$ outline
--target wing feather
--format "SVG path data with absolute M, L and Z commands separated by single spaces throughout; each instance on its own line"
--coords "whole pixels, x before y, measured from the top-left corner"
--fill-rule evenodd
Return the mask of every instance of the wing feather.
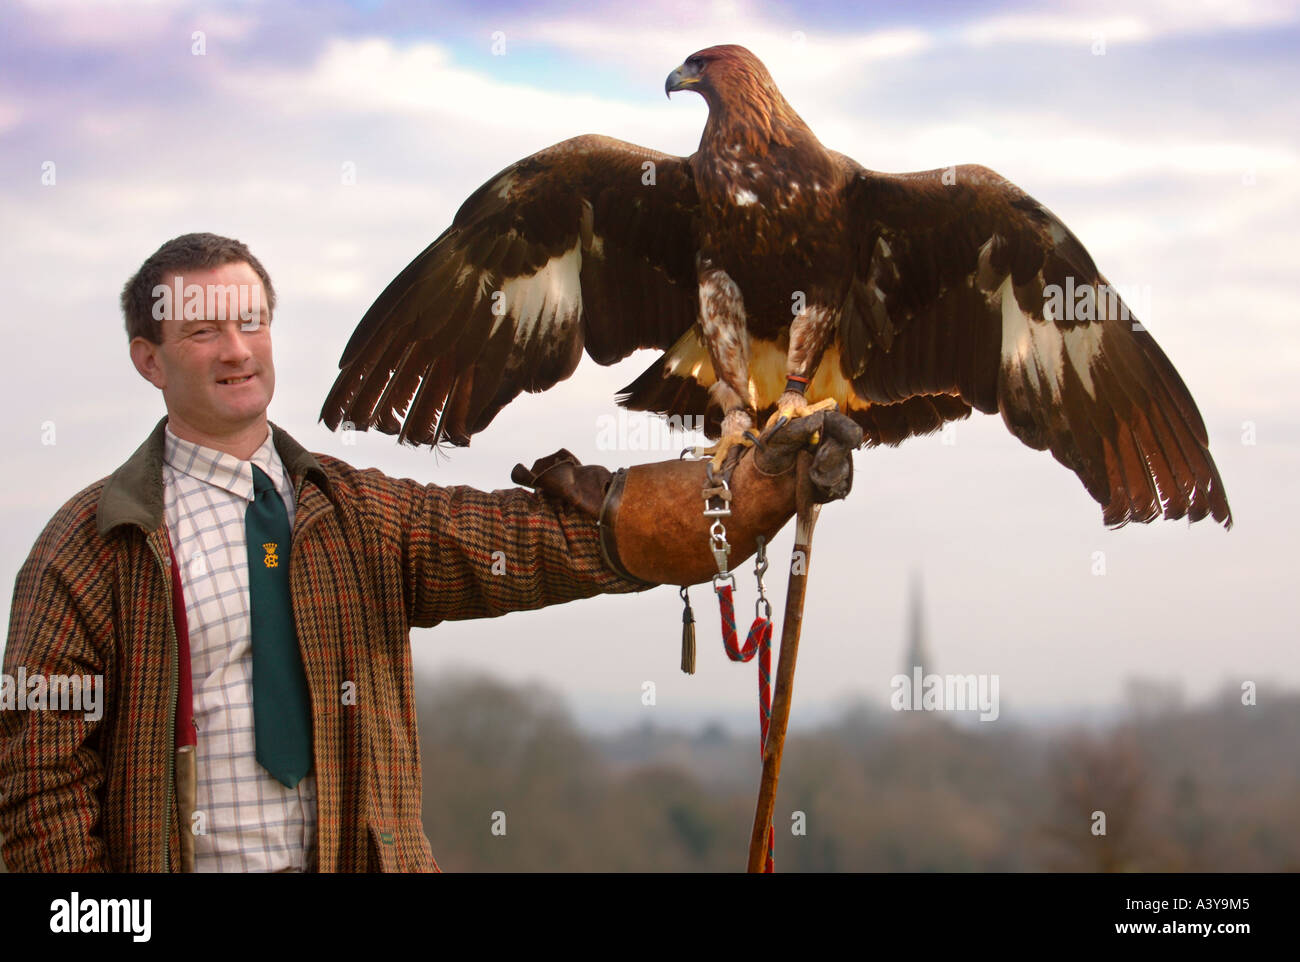
M 990 170 L 976 166 L 894 175 L 868 171 L 842 155 L 836 155 L 850 179 L 845 193 L 858 250 L 851 296 L 840 327 L 841 368 L 859 396 L 878 405 L 921 395 L 954 395 L 981 412 L 999 411 L 1009 430 L 1028 446 L 1047 451 L 1077 474 L 1111 526 L 1163 517 L 1197 520 L 1208 516 L 1231 527 L 1231 514 L 1201 416 L 1182 379 L 1151 336 L 1135 322 L 1075 235 L 1041 204 Z M 1068 299 L 1071 289 L 1089 295 L 1091 316 Z
M 511 165 L 479 188 L 462 205 L 451 226 L 399 273 L 362 317 L 341 356 L 340 371 L 319 416 L 331 429 L 348 420 L 359 430 L 374 428 L 414 444 L 465 444 L 522 391 L 544 391 L 573 373 L 584 350 L 598 363 L 609 365 L 640 348 L 668 348 L 695 322 L 694 223 L 698 201 L 688 160 L 591 134 L 562 142 Z

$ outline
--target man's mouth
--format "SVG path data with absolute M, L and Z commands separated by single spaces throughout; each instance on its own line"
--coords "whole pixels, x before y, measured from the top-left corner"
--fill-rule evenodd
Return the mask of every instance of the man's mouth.
M 228 378 L 219 380 L 218 384 L 229 385 L 236 385 L 241 384 L 250 379 L 254 375 L 246 375 L 240 377 Z

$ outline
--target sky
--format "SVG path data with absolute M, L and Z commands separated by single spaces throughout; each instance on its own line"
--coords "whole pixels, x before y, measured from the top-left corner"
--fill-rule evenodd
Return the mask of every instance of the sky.
M 388 281 L 446 227 L 463 198 L 511 162 L 576 134 L 601 133 L 682 155 L 696 149 L 707 110 L 698 96 L 663 97 L 663 78 L 696 49 L 727 41 L 751 48 L 823 143 L 876 170 L 901 171 L 980 162 L 1024 188 L 1068 224 L 1114 284 L 1142 291 L 1140 316 L 1196 397 L 1235 516 L 1234 529 L 1167 521 L 1110 531 L 1074 473 L 1011 437 L 998 417 L 977 414 L 948 433 L 857 453 L 852 495 L 824 509 L 815 542 L 791 729 L 814 723 L 852 700 L 885 709 L 902 666 L 910 580 L 922 579 L 931 671 L 998 676 L 1003 720 L 1103 712 L 1121 702 L 1129 678 L 1160 679 L 1194 699 L 1253 680 L 1262 698 L 1300 685 L 1296 642 L 1296 481 L 1300 460 L 1297 215 L 1300 211 L 1300 4 L 1271 2 L 799 3 L 710 2 L 397 4 L 325 3 L 56 2 L 0 4 L 0 249 L 9 342 L 0 434 L 8 481 L 0 491 L 0 581 L 5 599 L 36 536 L 64 500 L 124 462 L 164 412 L 161 395 L 132 369 L 117 299 L 124 282 L 165 239 L 195 230 L 241 238 L 269 269 L 279 297 L 274 326 L 277 388 L 269 416 L 310 449 L 428 483 L 508 488 L 510 469 L 563 447 L 610 468 L 676 456 L 680 443 L 649 450 L 606 444 L 600 417 L 618 414 L 612 396 L 653 361 L 646 351 L 605 369 L 586 358 L 568 382 L 514 402 L 468 447 L 441 458 L 378 434 L 343 438 L 316 421 L 350 331 Z M 560 692 L 588 725 L 754 723 L 755 667 L 725 661 L 711 591 L 693 588 L 701 658 L 694 678 L 678 672 L 681 602 L 670 585 L 635 596 L 613 596 L 411 633 L 420 673 L 472 668 Z M 739 578 L 739 609 L 746 618 L 755 588 L 747 569 Z M 792 525 L 777 537 L 773 557 L 789 555 Z M 785 578 L 768 577 L 778 612 Z M 642 704 L 644 682 L 656 684 L 655 705 Z

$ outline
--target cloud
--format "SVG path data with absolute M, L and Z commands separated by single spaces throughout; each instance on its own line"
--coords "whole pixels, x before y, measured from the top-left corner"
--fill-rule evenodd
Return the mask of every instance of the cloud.
M 191 45 L 193 30 L 202 31 L 208 38 L 235 41 L 246 39 L 259 20 L 252 12 L 198 11 L 190 4 L 176 0 L 23 0 L 17 5 L 23 8 L 35 36 L 42 42 L 66 48 L 119 49 L 153 42 L 162 43 L 173 42 L 186 49 Z
M 595 94 L 553 90 L 506 81 L 485 70 L 458 66 L 445 46 L 428 42 L 400 44 L 383 37 L 330 38 L 306 72 L 267 66 L 242 70 L 222 82 L 228 89 L 246 98 L 267 98 L 281 113 L 363 117 L 387 116 L 426 126 L 431 133 L 468 135 L 470 129 L 484 132 L 462 146 L 471 153 L 502 139 L 533 144 L 532 151 L 551 144 L 559 118 L 572 118 L 563 125 L 571 136 L 589 132 L 640 132 L 647 141 L 685 132 L 687 123 L 682 114 L 666 110 L 662 102 L 629 103 Z M 449 131 L 441 125 L 456 124 Z
M 727 15 L 706 7 L 706 14 L 683 30 L 672 24 L 661 25 L 637 12 L 612 23 L 586 20 L 547 20 L 521 28 L 530 38 L 554 48 L 599 61 L 617 62 L 637 71 L 647 70 L 666 75 L 677 63 L 665 63 L 665 50 L 681 60 L 698 48 L 724 42 L 742 45 L 754 52 L 776 74 L 798 78 L 796 83 L 827 83 L 875 63 L 920 55 L 934 46 L 933 34 L 918 28 L 898 28 L 861 32 L 849 30 L 784 29 L 756 18 Z
M 1005 43 L 1042 43 L 1060 45 L 1090 45 L 1099 37 L 1110 43 L 1146 44 L 1165 37 L 1277 26 L 1295 22 L 1300 14 L 1294 4 L 1272 0 L 1248 0 L 1238 3 L 1222 3 L 1213 1 L 1149 0 L 1143 4 L 1094 0 L 1087 4 L 1073 4 L 1074 9 L 1058 10 L 1048 13 L 1001 13 L 973 19 L 958 30 L 956 36 L 961 42 L 981 46 Z

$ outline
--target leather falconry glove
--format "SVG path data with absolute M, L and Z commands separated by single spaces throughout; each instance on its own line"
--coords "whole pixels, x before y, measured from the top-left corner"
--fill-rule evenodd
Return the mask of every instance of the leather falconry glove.
M 718 570 L 707 545 L 711 519 L 703 517 L 702 491 L 707 484 L 706 461 L 675 460 L 637 465 L 613 473 L 599 465 L 582 465 L 573 454 L 563 449 L 535 463 L 530 471 L 518 463 L 510 476 L 514 482 L 571 505 L 600 523 L 602 547 L 613 571 L 650 584 L 688 585 L 708 581 Z M 795 513 L 798 454 L 807 449 L 812 455 L 809 477 L 815 503 L 843 499 L 851 489 L 853 469 L 852 452 L 862 443 L 862 429 L 850 418 L 835 411 L 816 411 L 767 432 L 752 449 L 746 448 L 730 477 L 732 515 L 723 520 L 732 549 L 728 564 L 733 570 L 754 553 L 759 534 L 770 540 Z

